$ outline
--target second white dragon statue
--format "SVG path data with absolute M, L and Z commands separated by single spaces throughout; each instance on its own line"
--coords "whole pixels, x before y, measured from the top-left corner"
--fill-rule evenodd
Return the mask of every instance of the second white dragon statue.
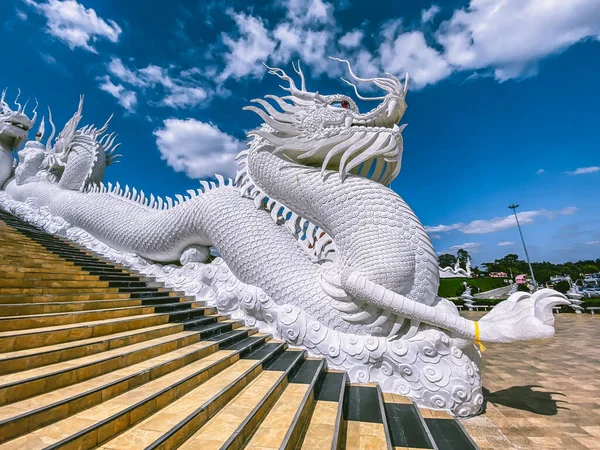
M 402 126 L 398 126 L 406 108 L 407 80 L 403 83 L 393 76 L 365 79 L 356 76 L 346 60 L 352 81 L 372 84 L 385 92 L 376 108 L 361 114 L 353 100 L 345 95 L 324 95 L 307 90 L 301 67 L 293 67 L 301 80 L 300 88 L 281 68 L 268 70 L 286 83 L 284 97 L 269 95 L 245 108 L 259 115 L 264 123 L 250 134 L 249 148 L 239 154 L 240 169 L 234 184 L 217 175 L 218 183 L 202 181 L 203 189 L 165 201 L 125 187 L 99 184 L 106 166 L 112 161 L 114 136 L 104 134 L 107 127 L 76 129 L 81 118 L 81 106 L 52 146 L 52 136 L 45 147 L 39 142 L 28 143 L 21 152 L 17 175 L 6 183 L 2 204 L 16 213 L 28 210 L 33 221 L 50 216 L 119 252 L 136 253 L 135 260 L 147 259 L 147 272 L 185 278 L 200 296 L 212 299 L 221 310 L 232 311 L 295 346 L 306 348 L 312 355 L 326 357 L 330 367 L 348 371 L 353 382 L 379 381 L 384 391 L 410 396 L 422 407 L 450 410 L 459 417 L 476 414 L 483 403 L 478 342 L 508 342 L 551 337 L 554 333 L 552 306 L 569 303 L 563 295 L 547 289 L 530 294 L 517 292 L 477 322 L 461 317 L 453 303 L 437 295 L 439 280 L 437 259 L 429 237 L 411 209 L 397 193 L 386 187 L 399 174 L 403 149 Z M 5 102 L 0 117 L 0 142 L 4 142 L 2 123 L 16 120 Z M 222 257 L 209 264 L 203 264 L 212 246 Z M 181 260 L 183 267 L 163 264 Z M 24 132 L 32 125 L 22 119 Z

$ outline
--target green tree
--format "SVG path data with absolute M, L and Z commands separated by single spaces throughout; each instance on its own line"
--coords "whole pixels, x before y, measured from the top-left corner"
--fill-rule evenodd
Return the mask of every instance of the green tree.
M 438 257 L 439 265 L 439 266 L 443 268 L 448 267 L 453 267 L 455 263 L 457 258 L 453 255 L 449 254 L 443 254 Z
M 569 285 L 568 281 L 562 280 L 555 284 L 554 284 L 553 288 L 557 291 L 563 293 L 563 294 L 567 292 L 570 288 L 570 283 Z
M 599 271 L 598 266 L 591 264 L 586 264 L 581 267 L 582 272 L 587 274 L 596 273 Z
M 463 249 L 459 249 L 457 252 L 457 259 L 459 260 L 460 264 L 461 267 L 466 268 L 467 261 L 469 257 L 469 255 L 468 251 Z

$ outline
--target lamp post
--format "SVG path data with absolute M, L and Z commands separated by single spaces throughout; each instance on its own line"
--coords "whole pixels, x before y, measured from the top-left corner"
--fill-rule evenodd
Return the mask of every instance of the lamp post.
M 508 208 L 513 210 L 522 242 L 526 257 L 530 271 L 533 283 L 534 286 L 537 287 L 537 283 L 535 279 L 534 273 L 531 265 L 530 260 L 524 239 L 520 226 L 520 225 L 516 211 L 516 209 L 520 206 L 517 204 L 512 204 L 508 206 Z

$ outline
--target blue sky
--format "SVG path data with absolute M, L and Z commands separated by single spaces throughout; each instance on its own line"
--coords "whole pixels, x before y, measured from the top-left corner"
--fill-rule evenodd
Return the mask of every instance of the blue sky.
M 515 223 L 506 205 L 517 202 L 532 260 L 557 262 L 600 257 L 600 157 L 597 131 L 600 64 L 600 3 L 596 0 L 569 2 L 530 0 L 413 1 L 279 0 L 271 2 L 221 1 L 145 1 L 91 0 L 5 0 L 0 3 L 1 86 L 8 86 L 10 98 L 19 87 L 25 96 L 36 97 L 44 108 L 51 105 L 56 124 L 61 127 L 76 109 L 79 94 L 86 94 L 83 123 L 101 123 L 114 111 L 111 129 L 120 135 L 122 163 L 108 168 L 105 181 L 128 183 L 148 193 L 173 195 L 198 186 L 197 180 L 217 172 L 234 175 L 233 155 L 245 146 L 245 133 L 258 124 L 258 118 L 240 109 L 253 98 L 278 91 L 278 80 L 266 74 L 262 62 L 291 70 L 290 61 L 301 59 L 310 91 L 351 94 L 339 80 L 343 67 L 326 56 L 349 58 L 358 74 L 369 76 L 390 72 L 400 77 L 408 70 L 412 79 L 405 118 L 403 169 L 391 187 L 406 199 L 428 229 L 438 252 L 468 248 L 476 264 L 514 252 L 523 256 Z

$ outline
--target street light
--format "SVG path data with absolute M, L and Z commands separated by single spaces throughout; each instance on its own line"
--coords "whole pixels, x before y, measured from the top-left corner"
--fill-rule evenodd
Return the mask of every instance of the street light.
M 531 265 L 530 260 L 524 239 L 520 226 L 520 225 L 516 211 L 516 209 L 520 206 L 517 204 L 512 204 L 508 206 L 508 208 L 513 210 L 522 242 L 526 257 L 529 267 L 534 287 L 535 286 L 537 286 L 537 282 L 536 282 L 533 270 Z

